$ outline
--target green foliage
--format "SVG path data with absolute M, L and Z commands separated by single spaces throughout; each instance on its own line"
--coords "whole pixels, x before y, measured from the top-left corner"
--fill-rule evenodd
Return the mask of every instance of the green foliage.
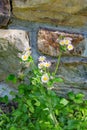
M 6 80 L 7 82 L 10 81 L 13 83 L 16 83 L 17 81 L 17 79 L 15 75 L 14 74 L 10 74 L 7 78 Z
M 52 89 L 52 88 L 54 85 L 54 83 L 61 82 L 63 82 L 63 79 L 60 78 L 55 76 L 59 65 L 59 62 L 60 58 L 59 58 L 55 73 L 52 76 L 50 72 L 49 73 L 49 68 L 42 68 L 42 72 L 39 68 L 38 69 L 35 65 L 30 55 L 27 61 L 32 63 L 32 68 L 29 72 L 28 74 L 29 80 L 29 84 L 27 85 L 23 83 L 18 86 L 18 92 L 13 100 L 13 101 L 18 103 L 18 107 L 17 108 L 12 110 L 12 112 L 4 114 L 2 110 L 0 112 L 0 130 L 87 130 L 87 100 L 84 100 L 84 95 L 80 93 L 76 94 L 75 94 L 72 92 L 68 93 L 67 98 L 67 99 L 63 97 L 59 97 Z M 17 79 L 14 75 L 10 74 L 12 75 L 8 76 L 7 80 L 9 80 L 13 83 L 17 83 Z M 0 101 L 4 101 L 8 103 L 7 101 L 7 97 L 0 99 Z M 45 72 L 46 74 L 44 78 L 44 76 Z

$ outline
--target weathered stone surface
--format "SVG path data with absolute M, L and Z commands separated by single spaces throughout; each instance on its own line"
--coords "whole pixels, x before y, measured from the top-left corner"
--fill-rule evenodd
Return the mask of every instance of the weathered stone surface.
M 28 47 L 29 49 L 29 38 L 27 32 L 20 30 L 16 30 L 12 29 L 14 30 L 8 29 L 10 30 L 0 30 L 0 81 L 5 80 L 6 76 L 10 74 L 18 74 L 25 65 L 23 65 L 20 63 L 19 54 L 21 55 L 21 53 L 23 53 Z
M 32 21 L 45 22 L 52 23 L 57 25 L 62 24 L 62 25 L 79 26 L 86 25 L 87 23 L 87 0 L 70 0 L 72 1 L 68 0 L 65 1 L 61 0 L 16 0 L 12 1 L 13 3 L 13 13 L 16 17 L 27 20 Z
M 59 95 L 63 95 L 65 96 L 68 92 L 73 91 L 75 93 L 76 93 L 80 92 L 85 94 L 87 100 L 87 58 L 73 57 L 72 58 L 68 57 L 67 58 L 63 57 L 63 59 L 61 61 L 59 68 L 57 72 L 57 76 L 62 78 L 64 82 L 62 83 L 57 83 L 54 85 L 54 89 L 52 90 L 57 91 L 55 92 Z M 56 62 L 57 61 L 53 62 L 52 63 L 51 71 L 54 71 L 56 66 Z
M 6 26 L 9 20 L 10 16 L 10 9 L 11 9 L 9 0 L 0 0 L 0 26 Z
M 38 33 L 38 39 L 37 44 L 39 51 L 40 51 L 44 54 L 47 54 L 51 56 L 58 56 L 60 51 L 59 49 L 59 45 L 57 41 L 58 37 L 62 36 L 61 35 L 65 37 L 69 37 L 72 38 L 72 43 L 74 47 L 74 50 L 71 52 L 67 52 L 66 54 L 70 55 L 68 54 L 79 55 L 83 55 L 83 54 L 85 50 L 85 44 L 86 44 L 83 36 L 79 34 L 71 34 L 67 32 L 53 31 L 48 30 L 44 29 L 40 29 Z

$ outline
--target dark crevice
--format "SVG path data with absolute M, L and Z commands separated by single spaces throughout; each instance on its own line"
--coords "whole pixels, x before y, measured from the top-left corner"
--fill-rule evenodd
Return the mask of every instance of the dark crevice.
M 12 0 L 10 0 L 10 5 L 11 9 L 10 9 L 12 13 L 13 8 L 12 5 Z

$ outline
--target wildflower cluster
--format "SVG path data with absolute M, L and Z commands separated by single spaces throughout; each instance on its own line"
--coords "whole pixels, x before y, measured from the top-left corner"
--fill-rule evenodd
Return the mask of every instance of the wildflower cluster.
M 61 46 L 66 47 L 66 49 L 70 51 L 74 49 L 73 45 L 72 44 L 72 38 L 68 37 L 66 37 L 61 40 L 57 39 L 57 40 Z
M 44 56 L 40 56 L 38 60 L 39 60 L 38 67 L 41 71 L 43 74 L 41 78 L 41 80 L 43 83 L 47 83 L 49 80 L 49 75 L 46 71 L 46 69 L 47 69 L 51 66 L 51 62 L 46 60 L 46 57 Z
M 27 61 L 29 57 L 31 54 L 31 47 L 30 47 L 26 49 L 23 53 L 22 58 L 21 56 L 22 61 Z

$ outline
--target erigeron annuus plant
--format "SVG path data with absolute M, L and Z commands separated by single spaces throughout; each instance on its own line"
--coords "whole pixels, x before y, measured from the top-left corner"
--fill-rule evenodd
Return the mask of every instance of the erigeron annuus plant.
M 25 51 L 21 57 L 23 63 L 25 63 L 29 62 L 31 66 L 30 70 L 27 74 L 28 74 L 29 82 L 28 84 L 23 83 L 18 86 L 18 92 L 16 96 L 13 100 L 17 102 L 18 106 L 17 110 L 13 109 L 12 113 L 7 115 L 7 116 L 3 114 L 0 119 L 0 125 L 1 129 L 0 130 L 81 130 L 86 130 L 87 126 L 87 105 L 84 108 L 84 102 L 82 101 L 83 95 L 81 94 L 76 95 L 76 96 L 72 93 L 68 94 L 70 101 L 67 99 L 63 98 L 59 98 L 53 90 L 54 84 L 55 83 L 59 82 L 63 82 L 63 79 L 56 77 L 56 73 L 58 70 L 59 65 L 62 53 L 67 50 L 71 50 L 74 48 L 71 42 L 72 42 L 72 38 L 64 38 L 60 39 L 59 37 L 58 42 L 60 48 L 60 52 L 55 70 L 52 74 L 49 70 L 51 66 L 51 62 L 44 56 L 40 56 L 38 59 L 38 63 L 37 67 L 31 55 L 31 48 L 30 48 L 26 50 Z M 25 73 L 22 73 L 22 79 L 26 77 Z M 15 77 L 10 77 L 10 81 L 11 80 L 15 81 Z M 86 101 L 85 103 L 86 105 L 87 103 Z M 81 104 L 81 109 L 80 107 Z M 84 126 L 83 124 L 84 121 Z
M 0 130 L 86 130 L 87 128 L 87 101 L 83 99 L 84 95 L 80 93 L 81 94 L 74 95 L 71 91 L 68 95 L 68 99 L 61 97 L 60 97 L 52 90 L 54 86 L 54 83 L 59 82 L 63 82 L 62 78 L 56 77 L 56 73 L 58 70 L 59 65 L 62 53 L 67 50 L 71 50 L 74 48 L 72 44 L 72 39 L 63 37 L 58 39 L 59 49 L 60 47 L 60 52 L 55 70 L 54 72 L 50 73 L 51 62 L 44 56 L 40 56 L 38 59 L 38 63 L 37 67 L 31 55 L 31 48 L 26 49 L 21 57 L 22 62 L 26 64 L 27 63 L 31 64 L 29 65 L 30 69 L 28 73 L 22 72 L 20 74 L 21 78 L 24 82 L 23 78 L 24 78 L 28 77 L 29 83 L 27 84 L 23 83 L 18 86 L 18 92 L 13 100 L 13 101 L 17 102 L 18 106 L 15 110 L 14 108 L 11 113 L 4 114 L 1 110 L 0 113 Z M 12 81 L 14 82 L 12 83 L 16 83 L 17 79 L 14 75 L 11 75 L 7 78 Z
M 73 45 L 71 43 L 71 39 L 67 38 L 63 38 L 65 39 L 59 40 L 60 49 L 60 53 L 59 55 L 57 64 L 55 70 L 52 74 L 50 73 L 49 69 L 51 66 L 51 62 L 48 60 L 47 60 L 45 56 L 40 56 L 38 59 L 38 67 L 35 66 L 37 65 L 35 65 L 33 60 L 31 60 L 32 58 L 30 54 L 31 54 L 31 52 L 29 49 L 27 53 L 23 54 L 22 59 L 23 62 L 32 62 L 32 66 L 34 67 L 32 70 L 32 76 L 30 80 L 30 86 L 32 86 L 32 91 L 30 92 L 34 94 L 32 96 L 35 96 L 35 98 L 35 99 L 34 99 L 36 103 L 35 103 L 37 107 L 42 107 L 41 104 L 43 100 L 44 103 L 43 108 L 42 110 L 44 115 L 43 114 L 43 119 L 46 112 L 47 114 L 48 112 L 48 116 L 47 118 L 49 119 L 46 119 L 51 121 L 49 122 L 50 124 L 51 122 L 55 129 L 57 128 L 59 124 L 57 119 L 56 116 L 56 115 L 53 109 L 54 106 L 52 106 L 52 101 L 51 97 L 53 93 L 54 97 L 56 96 L 55 93 L 54 93 L 50 90 L 53 89 L 53 86 L 55 82 L 62 82 L 64 81 L 60 78 L 56 77 L 56 73 L 58 70 L 59 65 L 61 56 L 63 51 L 66 51 L 66 49 L 70 51 L 71 50 L 73 50 Z M 31 115 L 30 113 L 31 116 L 33 112 L 34 114 L 34 107 L 33 109 L 32 103 L 31 103 L 33 99 L 30 101 L 30 100 L 29 98 L 29 103 Z M 40 126 L 40 122 L 42 124 L 44 119 L 40 121 L 38 117 L 39 122 L 38 122 Z M 34 95 L 38 90 L 38 96 Z M 66 99 L 65 102 L 66 100 L 66 104 L 68 103 Z M 39 91 L 40 93 L 42 95 L 39 95 Z M 43 95 L 44 97 L 43 99 L 42 97 Z M 40 97 L 42 100 L 42 101 L 41 102 Z M 37 97 L 40 96 L 39 98 Z M 33 90 L 34 88 L 34 92 Z M 45 103 L 46 101 L 46 105 Z M 33 98 L 34 98 L 34 97 L 32 97 Z

